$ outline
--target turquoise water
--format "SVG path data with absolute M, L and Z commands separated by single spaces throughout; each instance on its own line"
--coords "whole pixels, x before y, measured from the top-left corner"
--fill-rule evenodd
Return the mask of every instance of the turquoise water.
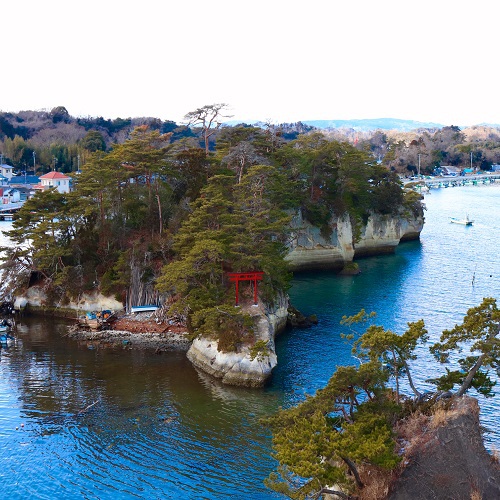
M 429 345 L 438 340 L 442 330 L 451 328 L 462 320 L 468 308 L 479 305 L 484 297 L 491 296 L 500 301 L 500 261 L 498 257 L 498 244 L 500 233 L 500 185 L 495 184 L 488 186 L 474 186 L 432 190 L 425 198 L 426 222 L 419 241 L 401 244 L 394 255 L 358 260 L 362 273 L 354 277 L 342 277 L 331 274 L 304 273 L 295 277 L 291 297 L 294 304 L 306 314 L 316 313 L 319 319 L 317 327 L 291 334 L 279 341 L 279 365 L 276 378 L 282 389 L 291 397 L 300 398 L 324 385 L 337 365 L 353 363 L 348 346 L 343 343 L 340 334 L 348 331 L 340 325 L 342 316 L 354 314 L 363 309 L 376 312 L 375 323 L 397 332 L 404 332 L 408 322 L 423 318 L 429 333 Z M 483 424 L 493 432 L 486 435 L 486 440 L 498 448 L 500 444 L 500 430 L 497 425 L 500 414 L 500 395 L 494 400 L 482 400 Z M 433 388 L 424 381 L 441 372 L 426 348 L 420 348 L 418 361 L 413 364 L 412 372 L 422 390 Z M 463 226 L 450 223 L 450 217 L 465 218 L 466 214 L 476 221 L 473 226 Z
M 229 498 L 262 499 L 281 498 L 265 489 L 262 480 L 274 469 L 269 433 L 259 425 L 259 418 L 304 398 L 326 383 L 337 365 L 352 363 L 349 346 L 340 339 L 342 315 L 364 310 L 377 312 L 376 322 L 396 331 L 403 331 L 408 321 L 424 318 L 432 340 L 437 339 L 441 331 L 460 321 L 469 307 L 479 304 L 484 296 L 500 297 L 500 264 L 496 256 L 500 222 L 497 214 L 500 196 L 500 185 L 436 189 L 426 196 L 426 223 L 420 242 L 403 243 L 393 255 L 360 260 L 361 276 L 340 277 L 330 273 L 308 273 L 295 276 L 291 295 L 294 305 L 306 313 L 317 313 L 319 324 L 309 329 L 286 332 L 277 339 L 279 362 L 270 385 L 262 390 L 245 390 L 225 387 L 194 369 L 181 353 L 156 354 L 126 350 L 100 350 L 64 337 L 66 322 L 40 318 L 19 318 L 17 332 L 19 343 L 0 352 L 0 498 L 129 499 L 220 499 Z M 500 410 L 498 401 L 482 400 L 482 423 L 493 432 L 486 435 L 489 446 L 500 447 L 500 432 L 496 423 Z M 412 369 L 420 387 L 426 388 L 425 379 L 437 372 L 433 361 L 424 349 Z M 464 217 L 467 213 L 477 222 L 471 227 L 449 224 L 449 217 Z

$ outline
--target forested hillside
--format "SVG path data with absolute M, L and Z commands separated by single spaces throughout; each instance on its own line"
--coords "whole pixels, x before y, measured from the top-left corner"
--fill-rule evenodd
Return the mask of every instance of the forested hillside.
M 24 111 L 17 113 L 0 112 L 0 151 L 5 162 L 15 167 L 18 172 L 26 171 L 40 175 L 54 169 L 67 173 L 76 172 L 87 160 L 90 154 L 96 151 L 109 151 L 114 145 L 123 143 L 135 128 L 143 125 L 162 134 L 171 134 L 170 142 L 183 142 L 204 147 L 204 139 L 198 135 L 200 123 L 190 123 L 188 118 L 183 124 L 151 117 L 105 119 L 101 117 L 72 117 L 64 106 L 60 106 L 47 111 Z M 331 121 L 331 127 L 321 130 L 327 137 L 342 142 L 348 142 L 357 149 L 368 152 L 376 160 L 392 170 L 404 175 L 416 173 L 420 165 L 421 173 L 432 173 L 435 168 L 441 165 L 450 165 L 462 168 L 471 167 L 488 171 L 492 164 L 500 164 L 500 131 L 498 127 L 478 126 L 462 129 L 456 126 L 420 128 L 411 131 L 376 129 L 363 130 L 358 127 L 350 127 L 340 121 Z M 251 126 L 271 132 L 280 140 L 288 141 L 296 139 L 300 135 L 320 130 L 309 123 L 298 122 L 281 124 L 261 123 Z M 208 139 L 209 149 L 214 152 L 216 143 L 225 128 L 239 127 L 239 124 L 217 128 Z

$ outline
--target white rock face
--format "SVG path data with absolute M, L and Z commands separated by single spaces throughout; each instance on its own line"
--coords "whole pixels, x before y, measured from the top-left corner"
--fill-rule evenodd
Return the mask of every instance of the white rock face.
M 242 352 L 234 353 L 222 353 L 217 351 L 217 341 L 202 338 L 197 338 L 193 342 L 187 354 L 188 359 L 197 367 L 215 377 L 220 379 L 224 384 L 252 387 L 258 387 L 262 386 L 271 374 L 272 369 L 277 365 L 277 357 L 274 351 L 270 352 L 262 361 L 257 358 L 250 360 L 250 350 L 246 347 L 242 349 Z
M 298 213 L 291 222 L 295 232 L 287 259 L 292 270 L 335 269 L 342 269 L 346 263 L 351 262 L 356 257 L 392 252 L 401 241 L 418 238 L 423 226 L 423 216 L 409 220 L 403 217 L 385 216 L 374 214 L 368 220 L 366 226 L 362 227 L 358 240 L 348 215 L 330 220 L 330 226 L 331 230 L 328 236 L 322 235 L 319 228 L 313 226 Z
M 257 325 L 256 332 L 256 341 L 261 340 L 267 342 L 267 354 L 251 359 L 251 353 L 250 346 L 243 346 L 240 352 L 222 353 L 217 350 L 217 341 L 204 338 L 196 338 L 187 352 L 188 359 L 199 369 L 219 379 L 224 383 L 230 385 L 250 387 L 260 387 L 264 385 L 271 375 L 272 370 L 277 364 L 274 339 L 276 333 L 280 331 L 285 327 L 287 318 L 288 297 L 282 296 L 272 311 L 265 311 L 262 304 L 245 308 L 245 312 L 247 312 L 256 318 Z
M 85 294 L 81 296 L 79 302 L 71 302 L 68 304 L 64 304 L 64 308 L 87 311 L 99 311 L 108 309 L 115 311 L 123 309 L 123 304 L 111 297 L 107 297 L 97 293 L 92 294 Z M 16 297 L 15 302 L 23 303 L 25 307 L 31 305 L 37 307 L 42 307 L 46 306 L 51 307 L 58 306 L 58 304 L 47 304 L 47 294 L 41 289 L 38 287 L 35 286 L 28 288 L 24 297 Z

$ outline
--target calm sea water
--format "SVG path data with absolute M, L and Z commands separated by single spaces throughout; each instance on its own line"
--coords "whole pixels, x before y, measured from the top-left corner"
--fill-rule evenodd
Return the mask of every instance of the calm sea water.
M 259 425 L 259 418 L 298 401 L 325 384 L 338 365 L 353 363 L 349 348 L 340 337 L 342 315 L 357 313 L 361 308 L 377 313 L 376 323 L 402 333 L 408 321 L 424 318 L 433 342 L 443 329 L 450 328 L 462 319 L 468 308 L 479 304 L 484 296 L 500 297 L 500 263 L 497 258 L 500 221 L 497 215 L 500 198 L 500 185 L 439 189 L 426 196 L 426 223 L 420 242 L 403 243 L 393 255 L 360 260 L 362 275 L 344 278 L 328 273 L 306 273 L 295 277 L 291 294 L 294 305 L 306 313 L 316 313 L 320 324 L 309 329 L 286 332 L 277 339 L 279 363 L 270 385 L 261 391 L 225 387 L 194 369 L 181 353 L 156 354 L 143 351 L 90 349 L 88 345 L 64 337 L 67 322 L 36 317 L 18 318 L 17 344 L 0 350 L 0 498 L 73 499 L 220 499 L 229 498 L 264 499 L 281 498 L 264 488 L 262 481 L 276 465 L 271 456 L 270 434 Z M 482 399 L 482 422 L 491 432 L 486 436 L 488 445 L 500 448 L 499 401 Z M 422 390 L 429 386 L 424 381 L 439 370 L 424 348 L 412 369 Z M 464 217 L 467 213 L 477 222 L 470 228 L 449 223 L 449 216 Z M 8 223 L 1 222 L 0 229 L 8 227 Z

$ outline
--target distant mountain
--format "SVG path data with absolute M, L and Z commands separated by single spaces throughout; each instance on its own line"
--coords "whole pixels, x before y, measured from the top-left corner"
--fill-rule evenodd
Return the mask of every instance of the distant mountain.
M 348 128 L 360 131 L 383 130 L 393 130 L 408 131 L 423 128 L 434 129 L 438 128 L 439 129 L 445 127 L 441 124 L 426 122 L 389 118 L 380 118 L 376 119 L 341 120 L 303 120 L 302 123 L 313 126 L 320 129 L 327 129 Z

